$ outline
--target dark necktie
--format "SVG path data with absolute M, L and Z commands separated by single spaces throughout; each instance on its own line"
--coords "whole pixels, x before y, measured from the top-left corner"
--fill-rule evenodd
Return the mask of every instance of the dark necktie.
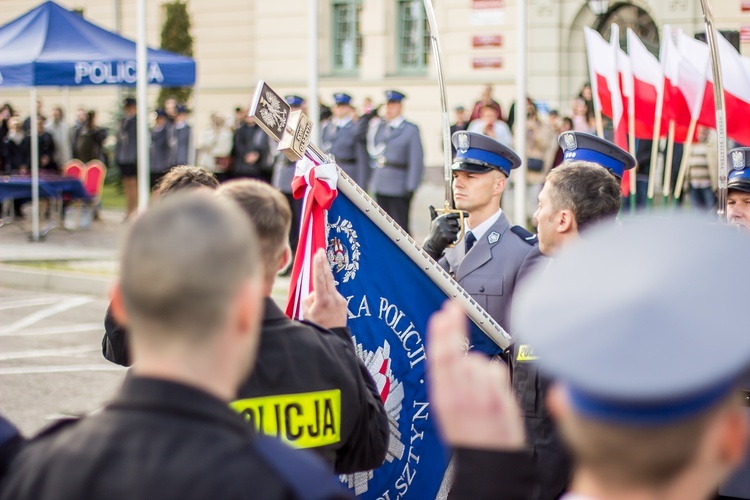
M 475 235 L 470 231 L 466 233 L 465 238 L 465 253 L 468 253 L 477 241 Z

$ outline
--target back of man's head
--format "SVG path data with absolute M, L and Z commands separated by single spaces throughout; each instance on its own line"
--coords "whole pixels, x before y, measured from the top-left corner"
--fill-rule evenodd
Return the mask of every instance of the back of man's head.
M 620 209 L 622 197 L 619 180 L 603 167 L 594 163 L 582 161 L 573 161 L 564 163 L 551 171 L 548 175 L 546 180 L 552 188 L 550 195 L 554 210 L 572 210 L 579 232 L 585 230 L 589 226 L 607 219 L 616 217 Z
M 174 167 L 166 174 L 162 177 L 154 188 L 154 192 L 161 197 L 173 194 L 177 192 L 192 189 L 207 189 L 214 190 L 218 188 L 220 184 L 213 173 L 201 167 L 184 165 Z
M 219 194 L 237 202 L 251 220 L 257 232 L 260 244 L 260 253 L 265 266 L 265 277 L 267 281 L 273 280 L 285 256 L 292 215 L 289 205 L 282 193 L 266 183 L 251 179 L 242 179 L 224 183 L 219 190 Z
M 123 246 L 119 287 L 134 345 L 167 345 L 175 343 L 199 346 L 211 341 L 212 336 L 225 327 L 236 297 L 242 287 L 254 282 L 259 284 L 262 268 L 259 262 L 257 239 L 254 229 L 238 206 L 211 193 L 190 192 L 177 194 L 155 205 L 136 220 L 130 229 Z

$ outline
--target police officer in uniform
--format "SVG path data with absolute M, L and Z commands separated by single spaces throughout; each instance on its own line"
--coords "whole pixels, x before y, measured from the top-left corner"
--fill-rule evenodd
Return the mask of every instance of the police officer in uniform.
M 389 439 L 389 424 L 376 384 L 354 351 L 347 325 L 347 301 L 336 291 L 329 265 L 324 253 L 316 257 L 314 265 L 315 297 L 305 314 L 308 321 L 293 321 L 284 314 L 270 297 L 276 273 L 287 266 L 291 257 L 286 240 L 291 214 L 281 194 L 270 186 L 256 180 L 237 180 L 224 183 L 219 193 L 237 202 L 255 224 L 261 247 L 261 258 L 266 269 L 263 288 L 265 295 L 260 345 L 255 370 L 239 389 L 237 399 L 232 406 L 261 431 L 282 437 L 293 446 L 310 449 L 323 457 L 337 473 L 344 474 L 373 469 L 383 464 Z M 123 346 L 129 334 L 109 321 L 103 344 Z M 110 350 L 107 359 L 127 366 L 131 361 L 126 352 Z
M 365 187 L 368 165 L 367 153 L 363 143 L 357 140 L 357 126 L 353 119 L 354 111 L 351 105 L 351 96 L 344 93 L 337 93 L 333 95 L 334 103 L 332 110 L 333 117 L 323 127 L 321 135 L 321 142 L 323 150 L 334 155 L 336 164 L 360 186 Z
M 288 318 L 270 296 L 277 273 L 288 266 L 291 256 L 285 240 L 291 216 L 280 193 L 271 187 L 256 181 L 247 180 L 224 183 L 218 193 L 238 202 L 255 225 L 261 246 L 265 269 L 265 297 L 258 362 L 252 374 L 238 390 L 239 399 L 231 405 L 262 432 L 283 437 L 290 445 L 315 451 L 331 464 L 337 474 L 345 474 L 378 468 L 385 459 L 390 433 L 388 419 L 377 387 L 367 369 L 356 355 L 347 323 L 347 301 L 336 290 L 329 262 L 323 249 L 315 256 L 313 265 L 314 299 L 305 310 L 306 321 L 295 321 Z M 283 409 L 276 413 L 281 401 Z
M 298 243 L 302 204 L 302 199 L 295 199 L 292 193 L 292 182 L 295 175 L 295 163 L 287 159 L 285 155 L 279 152 L 277 147 L 272 147 L 271 150 L 274 156 L 273 167 L 273 178 L 272 185 L 282 192 L 288 203 L 292 211 L 292 219 L 289 234 L 289 241 L 292 251 L 295 256 Z M 287 95 L 284 99 L 290 107 L 290 111 L 302 110 L 305 102 L 302 97 L 295 95 Z
M 368 141 L 368 152 L 375 160 L 375 168 L 371 181 L 371 190 L 375 193 L 377 203 L 405 230 L 409 233 L 409 208 L 414 193 L 421 183 L 424 167 L 422 143 L 417 125 L 404 119 L 402 115 L 402 101 L 406 97 L 403 93 L 393 90 L 386 91 L 385 117 L 380 123 L 372 141 Z
M 453 275 L 458 282 L 504 329 L 509 330 L 510 306 L 516 284 L 543 258 L 538 248 L 536 235 L 519 226 L 512 226 L 500 207 L 500 199 L 511 171 L 520 166 L 521 160 L 512 150 L 493 139 L 480 134 L 461 131 L 454 134 L 451 140 L 458 151 L 453 164 L 453 192 L 455 208 L 468 213 L 464 238 L 455 247 L 447 248 L 456 239 L 460 230 L 457 213 L 445 214 L 433 220 L 430 233 L 423 245 L 424 250 Z M 490 355 L 500 354 L 502 350 L 484 335 L 470 339 L 475 348 Z
M 192 131 L 190 126 L 187 122 L 187 118 L 189 111 L 187 107 L 179 104 L 176 108 L 176 114 L 173 126 L 174 131 L 173 134 L 175 143 L 174 152 L 175 155 L 172 162 L 172 166 L 179 165 L 187 165 L 191 163 Z
M 257 350 L 262 307 L 262 272 L 256 235 L 239 207 L 208 193 L 193 193 L 166 199 L 147 211 L 134 222 L 123 246 L 120 281 L 113 289 L 113 310 L 119 320 L 132 326 L 131 350 L 138 361 L 111 402 L 96 414 L 59 423 L 36 437 L 14 458 L 2 491 L 2 499 L 28 500 L 102 498 L 206 499 L 254 497 L 268 499 L 306 498 L 312 491 L 324 498 L 347 498 L 323 462 L 302 450 L 294 452 L 273 439 L 257 435 L 228 404 L 253 366 Z M 181 250 L 175 259 L 175 247 Z
M 538 197 L 538 208 L 534 215 L 540 251 L 546 256 L 552 258 L 561 250 L 580 238 L 582 234 L 598 224 L 615 221 L 621 205 L 620 178 L 624 169 L 634 168 L 635 160 L 617 147 L 617 156 L 609 156 L 607 162 L 618 175 L 613 175 L 599 165 L 579 158 L 590 158 L 596 155 L 612 155 L 612 145 L 608 143 L 603 148 L 599 142 L 585 143 L 587 148 L 580 148 L 568 140 L 569 146 L 574 147 L 578 154 L 575 160 L 568 160 L 550 172 Z M 515 342 L 510 349 L 510 362 L 512 369 L 512 385 L 522 413 L 533 460 L 537 464 L 538 476 L 535 489 L 530 498 L 537 500 L 558 498 L 568 487 L 572 470 L 572 461 L 550 416 L 546 401 L 551 380 L 539 374 L 534 346 L 521 342 Z M 599 147 L 590 151 L 589 147 Z M 600 161 L 604 156 L 596 156 Z
M 151 131 L 150 158 L 150 177 L 152 189 L 173 164 L 173 159 L 175 158 L 176 140 L 174 134 L 174 125 L 168 120 L 168 116 L 164 109 L 158 109 L 156 112 L 156 119 L 155 124 Z

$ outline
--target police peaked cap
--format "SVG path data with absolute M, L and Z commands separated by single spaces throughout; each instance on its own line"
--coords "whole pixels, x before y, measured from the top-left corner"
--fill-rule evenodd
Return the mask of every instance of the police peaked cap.
M 630 154 L 611 142 L 592 134 L 581 132 L 564 132 L 558 137 L 558 142 L 564 153 L 563 162 L 578 160 L 592 162 L 600 165 L 612 172 L 618 178 L 622 179 L 625 170 L 633 169 L 636 165 L 636 160 Z
M 520 158 L 513 150 L 494 139 L 478 133 L 460 131 L 453 133 L 452 142 L 457 152 L 452 168 L 453 171 L 461 171 L 477 173 L 484 173 L 494 170 L 499 170 L 508 177 L 512 169 L 518 168 L 522 163 Z
M 728 188 L 750 193 L 750 168 L 748 168 L 750 159 L 750 148 L 744 147 L 729 150 L 729 163 L 730 167 L 727 186 Z

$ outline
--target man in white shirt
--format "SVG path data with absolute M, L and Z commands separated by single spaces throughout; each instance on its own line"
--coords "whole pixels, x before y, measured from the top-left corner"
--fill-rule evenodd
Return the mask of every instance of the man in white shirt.
M 506 122 L 502 121 L 499 117 L 497 109 L 490 104 L 484 104 L 480 110 L 480 118 L 474 120 L 469 124 L 468 131 L 484 135 L 493 138 L 505 146 L 509 147 L 513 147 L 513 140 L 510 129 Z

